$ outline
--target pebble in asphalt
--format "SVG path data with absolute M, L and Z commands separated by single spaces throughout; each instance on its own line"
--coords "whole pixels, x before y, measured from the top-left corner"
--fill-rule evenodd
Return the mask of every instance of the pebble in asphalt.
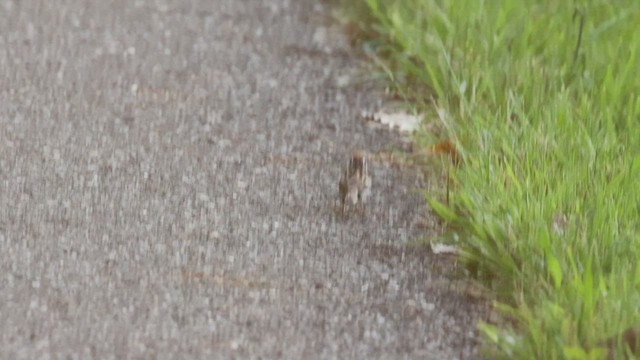
M 468 359 L 478 357 L 475 324 L 483 307 L 450 287 L 445 276 L 434 269 L 435 258 L 427 252 L 403 246 L 426 233 L 415 225 L 424 212 L 424 201 L 412 191 L 422 180 L 415 174 L 372 161 L 373 195 L 365 217 L 336 218 L 337 180 L 348 155 L 355 147 L 374 153 L 400 144 L 397 133 L 367 128 L 357 115 L 380 104 L 380 97 L 364 83 L 354 83 L 359 66 L 341 33 L 326 21 L 328 11 L 320 2 L 283 0 L 150 1 L 8 0 L 0 4 L 0 358 L 20 359 L 47 358 L 183 358 L 374 358 Z

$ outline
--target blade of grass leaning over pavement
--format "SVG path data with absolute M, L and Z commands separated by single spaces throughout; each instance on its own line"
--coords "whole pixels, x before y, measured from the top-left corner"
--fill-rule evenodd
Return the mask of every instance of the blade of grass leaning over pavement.
M 498 358 L 577 359 L 624 358 L 640 356 L 635 329 L 640 328 L 640 223 L 640 55 L 640 3 L 636 0 L 586 0 L 579 2 L 560 1 L 372 0 L 360 0 L 358 7 L 367 51 L 383 63 L 395 88 L 422 109 L 434 105 L 446 112 L 447 139 L 455 139 L 464 156 L 463 165 L 451 170 L 454 187 L 447 202 L 436 194 L 427 200 L 448 223 L 467 259 L 491 290 L 495 288 L 500 307 L 511 320 L 500 327 L 484 323 L 488 351 Z

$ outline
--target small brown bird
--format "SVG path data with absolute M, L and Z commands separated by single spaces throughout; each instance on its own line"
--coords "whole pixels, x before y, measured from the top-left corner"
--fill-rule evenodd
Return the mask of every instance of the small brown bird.
M 348 200 L 353 205 L 361 205 L 364 211 L 364 206 L 370 194 L 372 180 L 368 172 L 368 166 L 366 156 L 360 151 L 357 150 L 353 152 L 348 164 L 347 168 L 339 180 L 339 193 L 341 205 L 341 214 L 344 216 L 346 205 Z

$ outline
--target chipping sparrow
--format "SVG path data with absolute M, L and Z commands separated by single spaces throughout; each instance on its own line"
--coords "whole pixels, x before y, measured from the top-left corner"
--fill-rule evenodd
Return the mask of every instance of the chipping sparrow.
M 344 216 L 347 200 L 353 205 L 359 204 L 364 211 L 364 205 L 370 194 L 371 186 L 371 177 L 368 172 L 368 166 L 366 156 L 360 151 L 355 150 L 353 153 L 349 161 L 347 168 L 339 180 L 339 193 L 341 205 L 341 214 Z

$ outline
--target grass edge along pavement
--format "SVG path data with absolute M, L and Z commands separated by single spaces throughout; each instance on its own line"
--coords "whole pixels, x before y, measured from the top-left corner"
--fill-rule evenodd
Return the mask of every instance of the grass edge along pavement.
M 579 3 L 566 1 L 360 0 L 359 2 L 339 1 L 350 22 L 347 28 L 357 43 L 388 77 L 394 90 L 426 114 L 426 120 L 440 118 L 441 139 L 451 139 L 463 157 L 462 164 L 451 171 L 451 185 L 447 195 L 432 192 L 425 195 L 433 210 L 447 223 L 446 239 L 461 247 L 469 271 L 493 294 L 503 319 L 499 324 L 479 324 L 486 339 L 484 349 L 487 357 L 513 359 L 573 359 L 632 358 L 640 356 L 638 339 L 640 332 L 640 185 L 640 32 L 636 24 L 640 21 L 640 2 L 633 0 L 587 0 Z M 416 142 L 428 147 L 437 141 L 434 135 L 424 132 L 416 136 Z

